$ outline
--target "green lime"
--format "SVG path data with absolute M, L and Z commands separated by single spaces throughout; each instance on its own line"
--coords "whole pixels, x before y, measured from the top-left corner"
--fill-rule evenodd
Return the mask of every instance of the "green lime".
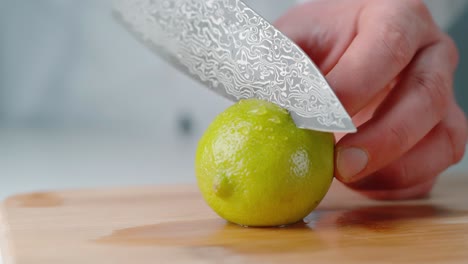
M 288 112 L 275 104 L 257 99 L 246 99 L 236 103 L 217 116 L 200 139 L 196 154 L 195 168 L 198 186 L 207 204 L 221 217 L 236 224 L 247 226 L 278 226 L 290 224 L 300 221 L 316 208 L 327 192 L 333 179 L 334 134 L 297 128 Z

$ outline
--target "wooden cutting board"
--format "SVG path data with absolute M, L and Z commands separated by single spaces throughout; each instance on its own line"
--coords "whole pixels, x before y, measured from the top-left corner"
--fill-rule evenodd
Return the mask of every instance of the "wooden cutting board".
M 84 190 L 32 193 L 14 196 L 4 201 L 1 213 L 2 248 L 6 263 L 30 264 L 81 263 L 91 264 L 117 263 L 397 263 L 468 263 L 468 175 L 444 175 L 440 180 L 430 199 L 400 202 L 379 202 L 366 199 L 352 192 L 335 182 L 331 190 L 317 210 L 307 217 L 306 222 L 285 228 L 246 228 L 227 223 L 218 217 L 205 205 L 195 185 L 176 185 L 132 188 Z

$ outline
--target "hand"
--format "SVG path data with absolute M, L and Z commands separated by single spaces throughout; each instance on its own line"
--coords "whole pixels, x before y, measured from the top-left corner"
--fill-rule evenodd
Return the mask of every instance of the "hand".
M 422 0 L 326 0 L 307 3 L 293 8 L 277 21 L 276 26 L 300 46 L 322 70 L 331 86 L 358 127 L 358 133 L 339 136 L 336 148 L 336 178 L 352 188 L 373 199 L 399 199 L 420 198 L 429 193 L 439 174 L 463 157 L 467 140 L 467 119 L 455 101 L 453 91 L 453 77 L 458 61 L 458 53 L 453 41 L 437 27 Z

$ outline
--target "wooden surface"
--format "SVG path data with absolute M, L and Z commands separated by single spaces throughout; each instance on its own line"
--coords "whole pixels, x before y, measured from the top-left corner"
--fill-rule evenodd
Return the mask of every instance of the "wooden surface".
M 7 264 L 104 263 L 294 263 L 468 263 L 468 177 L 464 175 L 444 175 L 440 180 L 430 199 L 400 202 L 378 202 L 363 198 L 335 183 L 318 209 L 309 216 L 304 223 L 285 228 L 246 228 L 227 223 L 215 215 L 204 203 L 195 186 L 166 186 L 97 190 L 83 190 L 25 194 L 12 197 L 3 202 L 0 224 L 3 253 Z

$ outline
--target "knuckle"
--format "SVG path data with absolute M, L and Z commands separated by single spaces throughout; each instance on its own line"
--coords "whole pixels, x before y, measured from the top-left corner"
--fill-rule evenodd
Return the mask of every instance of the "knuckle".
M 391 146 L 396 146 L 394 145 L 398 143 L 399 149 L 404 150 L 408 148 L 410 142 L 409 135 L 409 130 L 407 125 L 403 122 L 402 121 L 399 125 L 393 126 L 390 127 L 391 139 L 390 137 Z
M 451 135 L 451 143 L 454 150 L 454 162 L 457 163 L 462 159 L 465 153 L 468 137 L 468 122 L 464 113 L 457 105 L 456 107 L 456 111 L 458 115 L 458 119 L 463 121 L 459 122 L 457 127 L 448 127 L 449 133 L 447 134 Z
M 382 31 L 381 39 L 383 50 L 384 56 L 389 57 L 390 61 L 403 68 L 410 62 L 412 55 L 412 48 L 411 41 L 406 31 L 404 26 L 400 25 L 392 20 L 390 20 L 382 25 Z
M 397 162 L 388 167 L 386 173 L 390 176 L 391 176 L 392 181 L 391 186 L 395 189 L 405 188 L 413 184 L 412 181 L 412 177 L 410 177 L 409 168 L 408 164 L 402 160 L 401 160 Z
M 468 121 L 465 116 L 464 113 L 462 113 L 463 117 L 462 127 L 461 131 L 462 135 L 462 139 L 461 141 L 463 146 L 467 146 L 466 145 L 468 140 Z M 462 148 L 465 149 L 464 147 Z
M 442 128 L 443 134 L 448 145 L 451 153 L 449 153 L 450 157 L 451 157 L 450 162 L 452 164 L 458 163 L 463 157 L 465 153 L 466 143 L 466 125 L 465 127 L 460 129 L 460 130 L 454 127 L 447 126 L 443 126 Z M 460 131 L 463 130 L 465 131 Z
M 445 45 L 446 45 L 447 53 L 449 59 L 452 64 L 456 67 L 456 65 L 458 65 L 460 58 L 460 56 L 458 48 L 455 42 L 450 36 L 445 33 L 443 33 L 442 36 L 442 40 Z
M 430 13 L 429 9 L 423 0 L 407 0 L 403 2 L 408 6 L 409 9 L 415 13 L 425 16 L 429 15 L 430 17 Z
M 413 184 L 411 180 L 413 179 L 410 176 L 408 163 L 403 161 L 398 163 L 397 172 L 399 176 L 399 180 L 398 182 L 399 186 L 403 186 L 405 187 L 409 186 Z
M 430 10 L 426 4 L 424 0 L 406 0 L 402 3 L 406 5 L 407 15 L 412 19 L 417 18 L 421 24 L 421 25 L 425 25 L 428 26 L 427 29 L 432 27 L 433 28 L 437 27 Z
M 356 182 L 351 183 L 350 186 L 355 189 L 360 190 L 394 190 L 398 189 L 405 188 L 413 184 L 413 178 L 409 176 L 411 175 L 409 171 L 410 169 L 408 165 L 404 161 L 400 160 L 380 169 L 364 178 Z
M 456 149 L 456 142 L 455 142 L 453 133 L 446 126 L 442 128 L 443 134 L 448 145 L 451 153 L 450 154 L 450 163 L 456 163 L 461 158 L 457 152 L 458 152 Z
M 436 71 L 434 72 L 418 72 L 413 75 L 414 80 L 416 83 L 415 88 L 419 90 L 420 97 L 428 99 L 428 103 L 426 104 L 428 112 L 434 111 L 438 114 L 440 120 L 444 116 L 447 111 L 447 107 L 449 102 L 451 91 L 450 86 L 451 88 L 450 81 L 441 73 Z
M 468 121 L 463 111 L 457 106 L 457 109 L 460 115 L 460 119 L 464 121 L 461 122 L 461 127 L 460 132 L 462 136 L 461 137 L 461 143 L 464 145 L 466 145 L 468 140 Z
M 462 145 L 464 146 L 461 146 L 459 151 L 455 153 L 457 154 L 456 155 L 455 158 L 454 163 L 457 163 L 461 161 L 465 154 L 466 150 L 466 145 Z

